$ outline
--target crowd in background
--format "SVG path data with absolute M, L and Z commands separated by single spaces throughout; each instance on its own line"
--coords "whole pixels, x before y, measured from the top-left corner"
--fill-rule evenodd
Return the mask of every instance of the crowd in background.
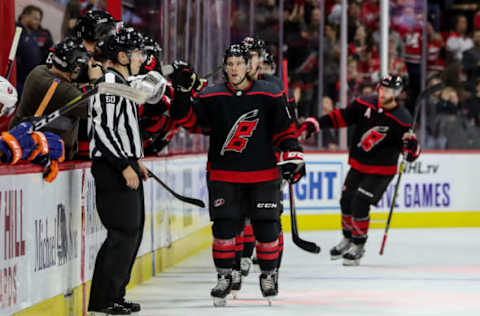
M 407 87 L 397 100 L 413 112 L 415 100 L 420 91 L 422 34 L 424 14 L 427 14 L 428 25 L 427 60 L 427 86 L 442 82 L 447 86 L 427 99 L 426 106 L 426 132 L 425 149 L 480 149 L 480 4 L 473 0 L 455 1 L 429 1 L 428 10 L 422 7 L 423 1 L 407 0 L 390 0 L 389 72 L 403 77 Z M 284 0 L 284 21 L 283 56 L 288 59 L 289 86 L 293 88 L 301 118 L 328 112 L 339 107 L 340 49 L 340 0 L 325 0 L 325 13 L 321 12 L 319 0 Z M 347 63 L 348 101 L 360 95 L 375 93 L 380 76 L 380 35 L 379 0 L 348 0 L 348 58 Z M 17 73 L 18 91 L 21 96 L 23 82 L 30 71 L 37 65 L 43 63 L 53 42 L 50 32 L 42 27 L 42 10 L 34 6 L 27 6 L 16 21 L 24 30 L 17 53 L 18 67 Z M 162 44 L 162 0 L 154 4 L 150 1 L 123 0 L 123 21 L 152 36 Z M 266 41 L 271 51 L 278 59 L 279 33 L 279 9 L 278 0 L 255 0 L 254 35 Z M 89 9 L 106 9 L 106 0 L 56 0 L 65 5 L 65 15 L 62 25 L 62 37 L 70 35 L 78 18 Z M 250 1 L 232 0 L 230 37 L 231 43 L 240 42 L 249 32 L 249 11 Z M 325 16 L 323 47 L 323 94 L 320 110 L 318 94 L 318 68 L 319 25 Z M 323 149 L 337 149 L 338 135 L 334 130 L 323 132 Z M 185 1 L 179 1 L 179 12 L 185 11 Z M 178 28 L 185 28 L 181 13 Z M 184 45 L 182 41 L 178 41 L 178 48 Z M 189 28 L 194 29 L 196 23 L 191 23 Z M 222 80 L 220 75 L 212 79 Z

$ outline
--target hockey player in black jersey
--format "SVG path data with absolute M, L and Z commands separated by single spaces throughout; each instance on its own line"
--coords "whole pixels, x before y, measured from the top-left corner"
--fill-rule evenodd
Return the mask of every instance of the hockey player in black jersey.
M 277 87 L 284 95 L 285 101 L 288 105 L 288 113 L 289 119 L 296 119 L 296 106 L 295 99 L 288 96 L 293 94 L 286 93 L 283 81 L 279 78 L 271 74 L 264 73 L 262 69 L 267 53 L 265 42 L 260 39 L 252 37 L 247 37 L 241 42 L 250 53 L 252 66 L 248 76 L 254 80 L 263 80 Z M 241 286 L 242 276 L 247 276 L 252 263 L 251 259 L 255 245 L 255 239 L 249 218 L 247 218 L 243 232 L 243 235 L 237 236 L 237 249 L 242 249 L 241 244 L 243 244 L 243 249 L 241 259 L 240 259 L 238 252 L 236 260 L 241 260 L 240 263 L 237 263 L 233 273 L 234 280 L 233 287 L 234 290 L 239 290 Z M 279 257 L 277 261 L 277 278 L 283 253 L 283 233 L 280 220 L 279 223 Z M 280 213 L 283 213 L 283 190 L 280 189 Z M 235 269 L 241 269 L 241 275 Z M 273 62 L 273 58 L 269 61 Z
M 140 129 L 144 145 L 144 150 L 145 156 L 157 155 L 170 141 L 174 135 L 179 130 L 174 120 L 170 117 L 169 110 L 174 94 L 171 84 L 167 84 L 163 95 L 159 93 L 159 98 L 156 102 L 143 104 L 139 109 L 139 121 Z M 152 71 L 161 72 L 161 68 L 163 57 L 163 51 L 159 44 L 154 39 L 149 36 L 145 36 L 144 41 L 144 50 L 147 56 L 145 61 L 141 66 L 139 74 L 144 75 Z
M 418 158 L 420 150 L 416 137 L 408 132 L 412 122 L 411 116 L 406 108 L 398 105 L 395 98 L 400 92 L 403 86 L 402 79 L 397 76 L 387 76 L 379 83 L 378 94 L 358 98 L 345 109 L 335 110 L 319 118 L 313 117 L 307 118 L 300 128 L 303 135 L 307 137 L 323 128 L 338 128 L 355 125 L 355 130 L 349 147 L 349 163 L 351 167 L 346 177 L 340 202 L 342 217 L 341 221 L 343 238 L 339 244 L 332 248 L 330 252 L 332 261 L 344 257 L 343 265 L 358 265 L 365 251 L 364 246 L 366 242 L 369 225 L 369 216 L 370 206 L 378 203 L 397 171 L 398 158 L 401 153 L 405 154 L 407 161 L 411 162 Z
M 268 59 L 267 63 L 274 63 L 272 54 L 268 52 L 264 41 L 257 38 L 250 37 L 246 37 L 241 43 L 249 50 L 252 57 L 252 68 L 248 75 L 254 80 L 264 80 L 274 85 L 280 89 L 284 93 L 289 108 L 290 114 L 296 118 L 297 108 L 293 92 L 293 90 L 289 90 L 288 93 L 282 79 L 276 76 L 272 73 L 268 73 L 262 70 L 262 68 L 265 63 L 266 59 Z
M 190 90 L 201 84 L 193 71 L 187 66 L 173 74 L 172 81 L 176 93 L 170 111 L 173 118 L 185 127 L 200 126 L 210 129 L 210 140 L 208 156 L 208 180 L 210 217 L 213 222 L 213 258 L 218 274 L 218 282 L 211 292 L 215 306 L 225 305 L 225 297 L 230 293 L 232 284 L 232 272 L 235 256 L 235 237 L 242 231 L 245 217 L 250 217 L 257 242 L 256 248 L 261 271 L 260 286 L 263 296 L 268 298 L 277 295 L 278 290 L 275 286 L 275 272 L 278 256 L 278 244 L 279 196 L 280 174 L 274 152 L 275 145 L 284 151 L 280 164 L 284 165 L 282 176 L 292 182 L 298 181 L 305 173 L 303 155 L 296 139 L 296 126 L 288 117 L 285 103 L 281 91 L 268 83 L 261 81 L 251 81 L 247 73 L 250 66 L 250 55 L 243 46 L 238 44 L 229 46 L 224 57 L 226 82 L 204 89 L 192 103 L 190 96 Z

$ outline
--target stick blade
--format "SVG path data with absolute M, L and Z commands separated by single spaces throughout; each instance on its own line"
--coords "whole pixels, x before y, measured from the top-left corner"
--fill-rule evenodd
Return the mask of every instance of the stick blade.
M 186 197 L 184 196 L 176 196 L 178 199 L 184 202 L 195 205 L 199 207 L 204 208 L 205 206 L 204 202 L 198 199 Z
M 177 193 L 170 188 L 158 177 L 151 171 L 147 169 L 148 171 L 148 175 L 153 178 L 163 187 L 176 198 L 183 202 L 198 206 L 199 207 L 204 208 L 205 206 L 204 202 L 201 200 L 194 198 L 184 196 Z
M 293 241 L 295 245 L 304 250 L 311 253 L 318 254 L 321 252 L 321 248 L 317 245 L 315 243 L 304 240 L 300 238 L 295 235 L 293 235 Z

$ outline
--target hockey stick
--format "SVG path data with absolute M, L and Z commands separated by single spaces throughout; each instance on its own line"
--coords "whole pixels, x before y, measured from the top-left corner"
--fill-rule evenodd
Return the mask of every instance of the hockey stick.
M 36 117 L 38 117 L 42 115 L 49 103 L 60 82 L 60 79 L 56 78 L 55 78 L 47 91 L 38 108 L 34 115 Z
M 124 84 L 110 83 L 103 82 L 98 84 L 93 88 L 86 93 L 78 96 L 72 100 L 68 102 L 65 106 L 53 112 L 46 116 L 40 117 L 37 119 L 34 118 L 32 123 L 33 125 L 33 130 L 38 130 L 49 124 L 53 121 L 64 115 L 77 107 L 80 103 L 82 101 L 94 95 L 99 94 L 109 94 L 119 96 L 133 101 L 140 104 L 145 102 L 147 98 L 145 94 L 140 91 Z
M 393 211 L 397 196 L 402 176 L 404 172 L 406 161 L 406 155 L 403 153 L 399 168 L 398 175 L 394 190 L 394 193 L 390 207 L 389 214 L 387 220 L 383 238 L 379 254 L 383 255 L 384 250 L 393 213 Z M 432 94 L 444 88 L 444 83 L 440 83 L 426 89 L 420 93 L 416 100 L 415 105 L 415 111 L 412 123 L 412 125 L 409 130 L 409 134 L 413 135 L 415 129 L 420 107 L 420 102 Z
M 322 249 L 317 245 L 315 243 L 304 240 L 299 237 L 297 225 L 296 211 L 294 195 L 293 188 L 293 184 L 289 183 L 289 193 L 290 203 L 291 221 L 292 237 L 294 244 L 305 251 L 318 254 Z
M 147 169 L 149 177 L 153 178 L 163 187 L 176 198 L 186 203 L 192 204 L 199 207 L 205 207 L 205 206 L 204 202 L 198 199 L 183 196 L 179 194 L 174 191 L 169 187 L 159 178 L 154 174 L 151 170 Z
M 298 233 L 295 203 L 293 189 L 293 184 L 289 183 L 289 188 L 290 208 L 291 216 L 292 236 L 293 242 L 300 248 L 306 251 L 313 253 L 320 253 L 321 248 L 312 242 L 306 241 L 300 238 Z M 288 82 L 288 73 L 287 75 L 288 68 L 287 61 L 285 58 L 282 62 L 282 79 L 284 87 L 283 86 L 284 90 L 287 100 L 289 99 Z
M 11 74 L 13 67 L 13 63 L 15 58 L 18 45 L 19 41 L 23 28 L 18 26 L 17 25 L 15 33 L 11 46 L 8 59 L 5 75 L 5 78 L 8 80 Z

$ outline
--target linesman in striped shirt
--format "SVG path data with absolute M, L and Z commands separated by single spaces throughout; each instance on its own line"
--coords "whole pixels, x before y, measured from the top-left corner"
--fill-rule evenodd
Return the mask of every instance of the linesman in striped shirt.
M 142 237 L 144 222 L 144 197 L 143 186 L 139 178 L 147 179 L 147 170 L 140 161 L 143 156 L 143 152 L 138 121 L 138 104 L 125 98 L 106 94 L 100 94 L 90 99 L 88 128 L 90 155 L 93 160 L 91 170 L 95 180 L 97 209 L 101 220 L 108 232 L 107 237 L 97 255 L 90 293 L 89 310 L 114 315 L 126 315 L 140 310 L 140 305 L 124 299 L 126 286 L 130 279 L 131 271 Z M 126 78 L 138 74 L 141 65 L 145 60 L 143 49 L 143 37 L 133 29 L 125 28 L 106 38 L 98 44 L 104 55 L 113 65 L 98 82 L 106 82 L 130 85 Z

